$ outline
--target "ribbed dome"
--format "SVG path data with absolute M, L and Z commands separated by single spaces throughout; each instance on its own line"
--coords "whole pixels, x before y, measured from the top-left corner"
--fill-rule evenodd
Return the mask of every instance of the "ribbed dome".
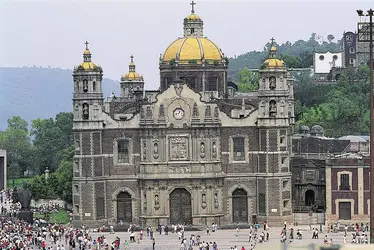
M 92 62 L 84 62 L 80 64 L 81 68 L 82 66 L 84 70 L 92 70 L 96 69 L 97 65 Z
M 194 14 L 191 14 L 184 19 L 186 20 L 201 20 L 201 19 L 198 15 Z
M 222 51 L 211 41 L 207 38 L 203 37 L 182 37 L 184 38 L 179 38 L 169 45 L 164 54 L 163 59 L 164 62 L 168 62 L 174 59 L 180 64 L 187 64 L 192 62 L 190 61 L 196 61 L 197 64 L 201 64 L 203 58 L 206 62 L 211 61 L 222 61 L 223 57 Z
M 285 65 L 283 60 L 276 59 L 274 58 L 270 58 L 272 59 L 268 59 L 263 63 L 267 65 L 267 67 L 271 68 L 284 67 Z

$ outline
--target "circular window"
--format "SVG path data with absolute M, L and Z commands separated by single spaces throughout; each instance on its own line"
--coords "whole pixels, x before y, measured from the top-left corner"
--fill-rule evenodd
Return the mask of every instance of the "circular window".
M 337 60 L 338 58 L 337 54 L 336 56 L 335 54 L 333 57 L 333 60 Z
M 324 56 L 322 55 L 320 55 L 319 58 L 321 61 L 324 60 Z

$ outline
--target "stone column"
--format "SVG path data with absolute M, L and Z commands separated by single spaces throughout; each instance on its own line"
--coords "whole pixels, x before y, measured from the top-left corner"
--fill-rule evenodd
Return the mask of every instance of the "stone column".
M 327 216 L 331 215 L 332 211 L 331 206 L 332 206 L 331 195 L 332 191 L 331 190 L 331 167 L 327 166 L 326 167 L 326 201 L 326 216 Z

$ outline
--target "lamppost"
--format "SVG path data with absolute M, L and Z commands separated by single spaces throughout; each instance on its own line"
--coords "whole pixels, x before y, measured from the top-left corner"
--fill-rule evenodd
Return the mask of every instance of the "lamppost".
M 368 11 L 357 10 L 357 12 L 360 17 L 365 16 L 369 16 L 369 22 L 358 22 L 358 42 L 369 42 L 369 48 L 370 58 L 369 62 L 370 66 L 370 172 L 374 174 L 374 98 L 373 93 L 374 95 L 373 76 L 373 13 L 373 9 L 369 9 Z M 371 175 L 369 180 L 370 186 L 370 243 L 374 245 L 374 175 Z

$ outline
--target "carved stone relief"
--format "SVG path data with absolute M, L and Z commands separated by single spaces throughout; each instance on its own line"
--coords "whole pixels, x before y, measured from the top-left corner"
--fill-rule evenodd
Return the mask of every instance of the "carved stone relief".
M 142 106 L 140 109 L 140 118 L 143 119 L 145 118 L 144 110 Z
M 159 120 L 161 120 L 165 119 L 165 109 L 163 104 L 161 104 L 159 110 Z
M 188 160 L 188 138 L 184 136 L 175 136 L 169 138 L 170 152 L 170 160 Z

